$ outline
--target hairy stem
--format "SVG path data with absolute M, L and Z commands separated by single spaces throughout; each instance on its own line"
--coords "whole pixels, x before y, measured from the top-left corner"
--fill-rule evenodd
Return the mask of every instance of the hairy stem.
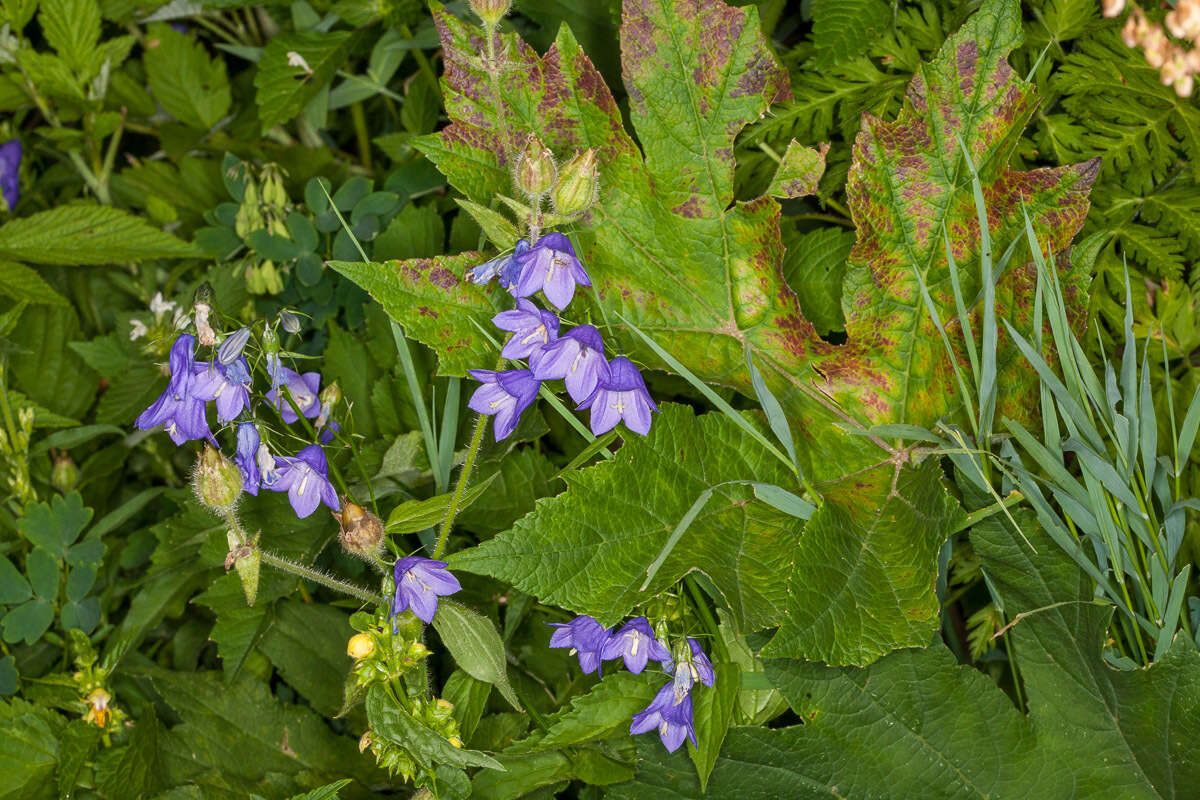
M 279 556 L 265 550 L 260 551 L 262 562 L 334 590 L 350 595 L 367 603 L 377 605 L 382 603 L 383 599 L 378 595 L 364 588 L 352 583 L 335 578 L 317 570 Z
M 433 555 L 434 560 L 440 558 L 445 549 L 449 534 L 451 529 L 464 493 L 468 485 L 475 461 L 482 442 L 484 432 L 487 426 L 488 416 L 480 414 L 477 419 L 471 442 L 449 506 L 441 527 Z

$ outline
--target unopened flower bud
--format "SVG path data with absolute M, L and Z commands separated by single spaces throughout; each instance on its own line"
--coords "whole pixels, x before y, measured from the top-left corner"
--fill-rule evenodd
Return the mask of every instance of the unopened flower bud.
M 232 568 L 236 570 L 243 587 L 248 606 L 253 606 L 256 599 L 261 565 L 261 553 L 257 544 L 257 536 L 254 541 L 246 542 L 242 541 L 238 533 L 230 529 L 227 534 L 230 549 L 226 556 L 225 565 L 226 570 Z
M 331 408 L 337 404 L 342 398 L 342 391 L 338 382 L 335 380 L 325 387 L 319 394 L 319 399 L 322 406 L 327 406 Z
M 289 201 L 283 182 L 283 178 L 280 169 L 274 165 L 269 165 L 263 170 L 262 197 L 263 201 L 266 205 L 278 208 L 283 208 L 287 206 Z
M 194 294 L 193 301 L 193 305 L 197 305 L 202 304 L 208 306 L 210 309 L 215 301 L 215 293 L 211 285 L 206 280 L 198 286 Z
M 517 157 L 515 168 L 515 179 L 518 186 L 526 195 L 533 199 L 540 199 L 555 183 L 557 172 L 552 152 L 546 147 L 536 135 L 530 134 L 522 151 Z
M 77 485 L 80 473 L 78 468 L 69 456 L 64 453 L 62 455 L 54 458 L 51 474 L 51 484 L 59 492 L 65 494 L 69 492 Z
M 487 28 L 493 29 L 509 11 L 511 7 L 511 0 L 470 0 L 470 6 L 472 10 L 483 22 Z
M 555 213 L 564 216 L 573 216 L 584 213 L 598 198 L 599 186 L 595 150 L 589 149 L 581 153 L 576 154 L 562 169 L 551 195 L 552 207 Z
M 1113 18 L 1119 15 L 1124 10 L 1125 0 L 1102 0 L 1102 12 L 1104 17 Z
M 259 203 L 259 193 L 255 182 L 247 176 L 243 197 L 235 218 L 235 232 L 239 237 L 244 238 L 254 231 L 262 228 L 264 223 Z
M 375 646 L 372 636 L 366 633 L 360 633 L 350 637 L 347 648 L 347 654 L 356 660 L 360 660 L 369 656 L 374 652 Z
M 332 512 L 333 517 L 340 523 L 339 541 L 344 549 L 350 553 L 368 559 L 378 555 L 383 545 L 384 527 L 379 518 L 361 506 L 343 497 L 341 512 Z
M 241 494 L 244 480 L 237 465 L 222 455 L 220 451 L 206 444 L 197 462 L 193 477 L 193 487 L 197 497 L 204 505 L 219 513 L 225 513 L 235 505 Z
M 448 740 L 451 745 L 456 748 L 462 748 L 463 744 L 462 740 L 458 736 L 453 736 Z
M 268 326 L 263 334 L 262 341 L 262 346 L 264 354 L 269 355 L 274 354 L 279 352 L 279 342 L 278 335 L 272 327 Z
M 250 337 L 250 332 L 249 328 L 244 327 L 225 338 L 219 347 L 217 357 L 219 362 L 224 365 L 230 365 L 240 357 Z
M 301 322 L 299 316 L 288 310 L 284 309 L 279 312 L 279 316 L 280 326 L 287 332 L 293 334 L 299 334 L 301 330 Z
M 372 745 L 372 739 L 371 732 L 367 731 L 361 736 L 358 744 L 358 748 L 361 753 L 365 752 L 366 749 Z

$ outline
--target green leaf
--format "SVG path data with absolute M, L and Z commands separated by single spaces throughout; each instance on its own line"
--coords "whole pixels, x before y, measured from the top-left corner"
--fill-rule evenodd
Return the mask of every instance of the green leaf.
M 16 698 L 8 702 L 0 702 L 0 798 L 15 800 L 52 800 L 57 797 L 54 774 L 59 752 L 58 737 L 66 725 L 64 719 L 52 710 L 38 707 Z
M 66 305 L 68 301 L 54 289 L 32 268 L 10 261 L 0 260 L 0 292 L 14 300 L 24 300 L 34 304 Z
M 504 645 L 491 621 L 471 610 L 451 600 L 441 599 L 432 624 L 460 668 L 474 678 L 492 684 L 516 710 L 523 709 L 508 679 Z
M 306 793 L 294 795 L 290 800 L 337 800 L 341 789 L 352 783 L 352 779 L 342 779 Z
M 28 554 L 26 561 L 26 570 L 30 584 L 35 594 L 42 599 L 54 604 L 58 597 L 60 572 L 58 562 L 47 551 L 40 548 L 36 548 Z
M 845 323 L 840 303 L 846 260 L 855 242 L 855 233 L 828 227 L 808 232 L 786 241 L 787 246 L 782 267 L 785 280 L 797 294 L 805 316 L 811 320 L 817 332 L 823 336 L 835 331 L 842 331 Z
M 422 500 L 412 500 L 401 503 L 389 515 L 385 527 L 389 533 L 398 535 L 412 533 L 440 525 L 446 516 L 453 494 L 449 493 Z M 459 509 L 467 508 L 484 493 L 495 477 L 495 474 L 465 491 L 460 498 Z
M 83 265 L 102 264 L 158 258 L 180 258 L 200 255 L 192 246 L 149 224 L 142 218 L 113 207 L 80 204 L 63 206 L 8 221 L 0 227 L 0 256 L 15 260 L 46 264 Z
M 372 730 L 382 737 L 406 749 L 420 765 L 427 766 L 434 764 L 445 764 L 462 768 L 475 767 L 487 767 L 493 769 L 503 769 L 500 763 L 493 758 L 481 752 L 454 747 L 447 740 L 398 706 L 389 696 L 385 687 L 376 683 L 369 689 L 366 705 Z
M 353 632 L 349 625 L 347 613 L 331 606 L 304 603 L 296 600 L 285 600 L 278 603 L 273 620 L 258 646 L 280 673 L 281 677 L 312 703 L 313 708 L 322 714 L 331 717 L 337 716 L 342 707 L 344 686 L 351 662 L 345 655 L 346 642 Z
M 32 597 L 32 591 L 29 583 L 6 556 L 0 556 L 0 605 L 16 605 Z
M 613 460 L 565 474 L 567 492 L 541 502 L 511 530 L 449 559 L 454 568 L 495 576 L 546 602 L 593 615 L 605 625 L 615 624 L 636 604 L 669 587 L 690 570 L 702 570 L 723 594 L 741 624 L 752 630 L 776 623 L 783 612 L 786 591 L 778 576 L 788 571 L 801 522 L 755 499 L 752 487 L 727 483 L 751 478 L 789 486 L 790 471 L 722 413 L 695 416 L 687 407 L 664 403 L 648 436 L 629 438 Z M 712 498 L 665 559 L 646 593 L 640 591 L 651 563 L 661 553 L 674 528 L 701 493 L 711 490 Z
M 297 116 L 317 93 L 330 82 L 360 38 L 360 33 L 347 31 L 299 31 L 277 35 L 271 38 L 263 50 L 254 81 L 261 128 L 264 132 L 278 124 L 287 123 Z M 290 64 L 299 56 L 307 66 Z
M 155 23 L 147 28 L 147 42 L 143 57 L 150 88 L 165 111 L 186 125 L 205 131 L 210 129 L 228 113 L 231 102 L 231 93 L 223 58 L 210 58 L 199 39 L 176 31 L 164 23 Z
M 735 664 L 723 663 L 714 663 L 715 681 L 713 688 L 696 683 L 692 692 L 694 727 L 699 746 L 687 742 L 688 753 L 696 768 L 702 790 L 706 788 L 712 771 L 731 724 L 739 695 L 741 670 Z
M 510 220 L 499 212 L 464 199 L 456 198 L 456 203 L 471 216 L 480 227 L 493 245 L 502 250 L 512 249 L 521 237 L 520 231 Z
M 938 625 L 939 607 L 932 580 L 941 543 L 963 517 L 957 502 L 950 497 L 942 484 L 939 460 L 931 458 L 917 468 L 882 465 L 857 476 L 855 487 L 826 492 L 825 500 L 807 524 L 793 560 L 794 566 L 788 585 L 788 612 L 777 635 L 764 649 L 763 656 L 787 656 L 835 664 L 866 664 L 898 646 L 926 646 Z M 886 497 L 881 507 L 874 506 L 873 497 Z
M 59 427 L 77 424 L 74 419 L 82 416 L 92 404 L 97 390 L 97 377 L 69 346 L 69 342 L 79 337 L 80 323 L 76 310 L 69 306 L 42 306 L 26 309 L 19 325 L 10 338 L 23 352 L 10 363 L 9 372 L 16 384 L 35 404 L 35 425 Z M 10 391 L 10 402 L 17 407 L 30 404 L 20 397 L 14 398 Z M 42 414 L 38 406 L 52 413 Z
M 827 69 L 842 62 L 867 53 L 875 39 L 892 25 L 893 11 L 884 0 L 814 0 L 812 8 L 813 36 L 818 56 L 814 66 L 818 69 Z
M 159 745 L 160 728 L 153 704 L 148 706 L 138 717 L 128 746 L 116 762 L 100 762 L 108 765 L 108 769 L 97 769 L 97 786 L 111 796 L 143 797 L 150 796 L 165 787 L 164 770 L 160 760 Z
M 90 760 L 100 742 L 102 731 L 95 725 L 82 719 L 75 719 L 66 725 L 59 742 L 57 778 L 59 796 L 69 796 L 86 762 Z
M 543 453 L 534 448 L 523 448 L 509 453 L 499 461 L 478 465 L 475 473 L 479 481 L 494 475 L 498 476 L 469 508 L 461 509 L 455 523 L 475 533 L 490 535 L 510 527 L 518 519 L 533 510 L 536 500 L 552 493 L 552 488 L 559 485 L 555 479 L 558 469 Z
M 623 671 L 617 671 L 605 676 L 587 693 L 572 699 L 569 705 L 547 720 L 548 728 L 545 732 L 539 731 L 530 737 L 509 747 L 507 752 L 539 751 L 576 745 L 627 735 L 632 715 L 648 706 L 660 688 L 661 681 Z
M 93 511 L 83 505 L 82 497 L 77 491 L 65 496 L 54 495 L 49 503 L 28 503 L 24 510 L 24 515 L 18 523 L 18 528 L 24 536 L 36 545 L 55 557 L 65 557 L 69 546 L 76 541 L 93 516 Z
M 825 167 L 825 154 L 829 145 L 824 145 L 820 151 L 802 146 L 793 139 L 788 146 L 767 191 L 768 196 L 782 198 L 795 198 L 816 193 Z
M 36 597 L 9 610 L 2 620 L 4 641 L 11 644 L 23 640 L 27 644 L 33 644 L 47 631 L 54 618 L 54 608 L 52 604 Z
M 101 21 L 100 10 L 95 0 L 43 0 L 40 4 L 39 22 L 47 40 L 62 60 L 73 70 L 86 73 L 85 78 L 91 78 L 90 68 L 94 61 L 96 47 L 99 41 Z

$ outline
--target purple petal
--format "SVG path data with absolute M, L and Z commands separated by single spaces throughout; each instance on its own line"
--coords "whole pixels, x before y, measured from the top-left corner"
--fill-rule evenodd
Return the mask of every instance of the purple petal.
M 475 391 L 469 401 L 468 408 L 482 414 L 493 414 L 498 413 L 498 409 L 515 404 L 515 399 L 496 384 L 484 384 Z
M 322 448 L 318 445 L 314 444 L 305 447 L 297 454 L 296 458 L 313 468 L 316 472 L 322 476 L 327 475 L 327 464 L 325 455 Z
M 458 580 L 454 575 L 443 568 L 418 568 L 417 576 L 419 580 L 440 596 L 446 596 L 456 593 L 462 589 Z
M 590 428 L 593 434 L 599 436 L 614 428 L 621 418 L 621 414 L 616 407 L 622 393 L 604 391 L 600 389 L 589 398 L 592 412 L 590 422 Z
M 645 398 L 635 392 L 622 392 L 621 395 L 627 404 L 622 414 L 628 428 L 633 431 L 642 435 L 648 434 L 651 426 L 650 408 Z
M 550 303 L 559 309 L 563 309 L 571 302 L 575 289 L 575 279 L 570 269 L 556 260 L 547 272 L 542 288 L 543 294 Z
M 580 343 L 572 339 L 564 337 L 547 345 L 531 356 L 530 361 L 531 370 L 535 378 L 539 380 L 561 379 L 569 375 L 573 363 L 580 353 L 581 347 Z
M 298 517 L 302 519 L 312 514 L 321 503 L 321 495 L 318 476 L 314 475 L 309 471 L 308 475 L 303 475 L 291 485 L 288 491 L 289 500 Z
M 413 590 L 408 592 L 410 607 L 414 614 L 426 623 L 431 623 L 437 608 L 437 596 L 433 591 Z
M 687 733 L 686 729 L 680 725 L 669 722 L 659 728 L 660 739 L 668 751 L 673 753 L 682 745 Z
M 651 710 L 652 707 L 637 713 L 632 718 L 632 723 L 630 729 L 630 734 L 641 734 L 656 729 L 662 721 L 661 714 L 655 710 Z

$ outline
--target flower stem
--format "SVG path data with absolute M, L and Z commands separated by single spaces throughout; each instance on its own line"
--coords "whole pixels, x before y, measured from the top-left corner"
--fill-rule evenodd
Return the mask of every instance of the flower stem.
M 476 423 L 471 442 L 449 506 L 441 527 L 433 554 L 433 559 L 439 559 L 445 550 L 449 534 L 468 483 L 482 442 L 488 419 L 487 415 L 479 414 Z
M 276 555 L 265 550 L 260 551 L 262 562 L 334 590 L 339 591 L 357 598 L 367 603 L 378 605 L 384 602 L 380 596 L 364 588 L 352 583 L 334 578 L 319 571 Z

